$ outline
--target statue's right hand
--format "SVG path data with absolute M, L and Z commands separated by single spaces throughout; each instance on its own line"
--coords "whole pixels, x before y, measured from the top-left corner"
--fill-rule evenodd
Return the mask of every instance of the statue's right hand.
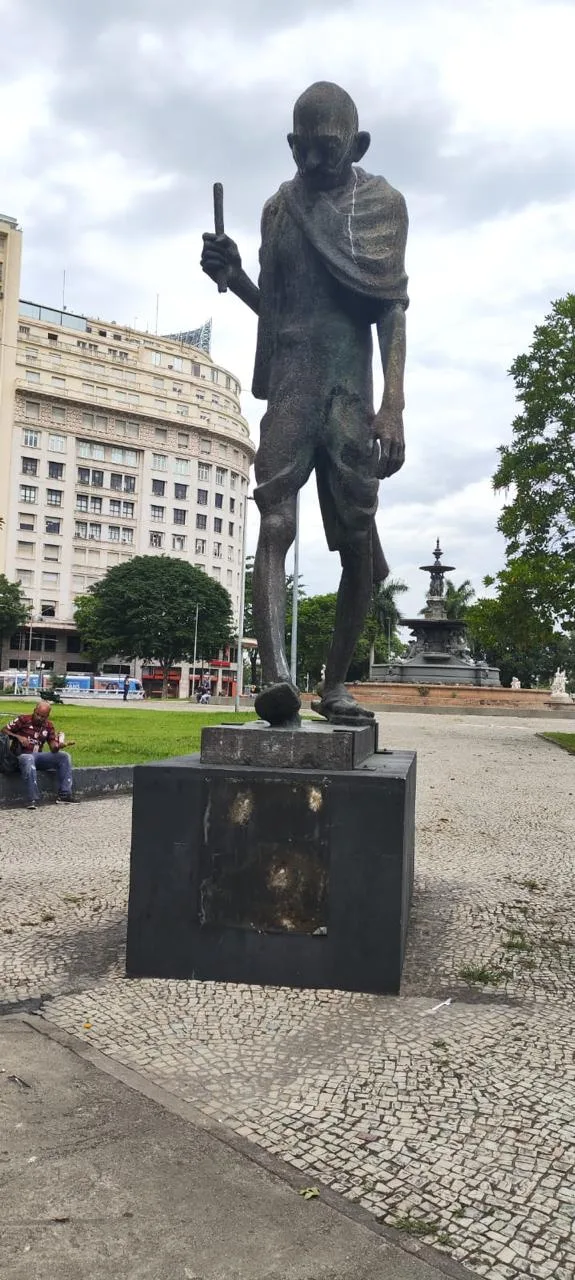
M 242 267 L 241 258 L 237 245 L 227 234 L 217 235 L 213 233 L 204 233 L 203 238 L 204 243 L 201 260 L 201 266 L 203 270 L 212 280 L 217 281 L 223 271 L 227 272 L 228 284 L 233 276 L 238 274 Z

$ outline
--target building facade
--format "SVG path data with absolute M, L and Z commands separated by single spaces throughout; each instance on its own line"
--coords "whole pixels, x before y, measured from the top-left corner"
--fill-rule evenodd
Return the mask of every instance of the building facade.
M 186 335 L 165 338 L 19 299 L 21 234 L 14 220 L 0 217 L 0 512 L 6 522 L 0 532 L 0 572 L 21 583 L 31 605 L 33 625 L 3 644 L 2 667 L 26 666 L 31 648 L 35 662 L 58 673 L 82 669 L 73 617 L 75 597 L 86 592 L 110 567 L 139 554 L 168 555 L 185 559 L 220 582 L 229 592 L 236 621 L 239 610 L 249 472 L 254 449 L 240 406 L 240 386 L 234 374 L 216 365 L 206 351 L 190 345 Z

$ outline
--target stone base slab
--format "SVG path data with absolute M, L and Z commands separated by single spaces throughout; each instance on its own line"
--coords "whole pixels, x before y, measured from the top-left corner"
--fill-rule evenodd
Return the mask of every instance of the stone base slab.
M 224 724 L 205 728 L 202 733 L 201 746 L 201 763 L 228 765 L 235 764 L 284 768 L 303 768 L 352 771 L 377 750 L 377 726 L 375 722 L 356 726 L 332 726 L 322 722 L 303 722 L 299 727 L 273 728 L 261 721 L 242 725 Z

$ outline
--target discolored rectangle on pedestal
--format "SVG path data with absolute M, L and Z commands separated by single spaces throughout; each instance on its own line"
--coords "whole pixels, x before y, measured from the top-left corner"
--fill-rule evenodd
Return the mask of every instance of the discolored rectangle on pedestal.
M 303 722 L 299 727 L 273 728 L 261 721 L 241 725 L 225 724 L 205 728 L 202 733 L 201 746 L 201 763 L 225 765 L 238 764 L 249 766 L 337 770 L 353 770 L 377 750 L 377 725 L 375 721 L 355 726 L 335 726 L 322 722 Z
M 353 771 L 277 769 L 204 764 L 197 755 L 135 768 L 127 954 L 128 976 L 180 978 L 386 993 L 399 991 L 413 882 L 415 790 L 415 755 L 409 751 L 374 755 Z

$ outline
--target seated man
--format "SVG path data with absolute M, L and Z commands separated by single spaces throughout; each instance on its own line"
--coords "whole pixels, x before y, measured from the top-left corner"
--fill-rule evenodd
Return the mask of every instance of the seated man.
M 19 743 L 21 750 L 18 756 L 18 765 L 24 779 L 27 795 L 27 808 L 35 809 L 40 799 L 36 776 L 38 770 L 56 770 L 58 777 L 58 802 L 69 802 L 73 801 L 72 788 L 72 770 L 70 754 L 61 749 L 63 736 L 57 733 L 53 724 L 49 718 L 51 707 L 49 703 L 43 701 L 38 703 L 31 715 L 25 714 L 17 717 L 5 727 L 4 732 Z M 49 754 L 43 754 L 43 746 L 48 744 Z

